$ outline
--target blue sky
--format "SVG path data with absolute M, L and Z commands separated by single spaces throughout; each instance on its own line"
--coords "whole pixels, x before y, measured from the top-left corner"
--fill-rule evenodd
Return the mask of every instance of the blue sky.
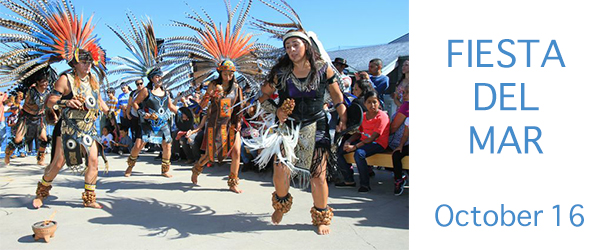
M 329 0 L 325 1 L 305 0 L 287 0 L 300 16 L 304 27 L 315 32 L 327 50 L 332 50 L 387 43 L 403 35 L 408 33 L 408 0 L 375 0 L 367 1 L 345 0 Z M 138 18 L 147 16 L 152 19 L 157 37 L 167 37 L 179 35 L 194 35 L 189 28 L 167 26 L 173 20 L 182 21 L 196 25 L 195 21 L 185 18 L 185 13 L 190 11 L 190 7 L 198 12 L 203 8 L 215 22 L 226 23 L 225 3 L 220 0 L 170 0 L 164 1 L 142 0 L 72 0 L 76 10 L 79 14 L 83 13 L 85 20 L 94 13 L 95 32 L 101 39 L 100 44 L 107 52 L 107 57 L 122 56 L 130 57 L 123 44 L 106 25 L 119 26 L 124 29 L 128 27 L 126 12 L 130 11 Z M 269 21 L 278 22 L 287 21 L 282 15 L 266 6 L 258 0 L 254 0 L 250 12 L 250 16 Z M 264 34 L 255 37 L 260 42 L 280 46 L 280 42 Z M 53 65 L 59 71 L 67 68 L 66 63 L 63 62 Z M 245 27 L 247 32 L 260 33 L 247 23 Z M 1 6 L 0 13 L 13 13 Z M 232 0 L 231 3 L 234 7 L 237 1 Z

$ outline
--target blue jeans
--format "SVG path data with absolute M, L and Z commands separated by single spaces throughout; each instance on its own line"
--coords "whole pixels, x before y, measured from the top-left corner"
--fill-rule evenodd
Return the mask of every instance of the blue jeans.
M 370 187 L 369 180 L 369 169 L 365 158 L 384 151 L 384 148 L 376 142 L 372 142 L 361 147 L 357 149 L 354 153 L 354 160 L 357 166 L 359 172 L 360 186 Z M 348 152 L 343 151 L 343 146 L 338 147 L 338 166 L 343 174 L 345 182 L 354 182 L 354 176 L 353 178 L 354 171 L 350 168 L 350 164 L 348 164 L 343 156 Z M 352 145 L 356 145 L 359 141 L 351 142 Z
M 255 151 L 246 152 L 246 150 L 243 142 L 242 141 L 241 150 L 241 155 L 240 153 L 241 160 L 244 164 L 248 164 L 251 161 L 257 157 L 258 153 L 259 152 L 255 150 Z

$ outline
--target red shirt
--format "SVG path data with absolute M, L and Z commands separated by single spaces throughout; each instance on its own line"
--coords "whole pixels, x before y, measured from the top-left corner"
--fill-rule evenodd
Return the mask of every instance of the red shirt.
M 385 149 L 388 145 L 389 135 L 389 118 L 387 114 L 383 111 L 379 110 L 376 116 L 372 119 L 368 120 L 365 112 L 363 115 L 363 121 L 359 128 L 361 135 L 361 141 L 362 141 L 370 137 L 373 133 L 377 132 L 380 136 L 374 141 Z

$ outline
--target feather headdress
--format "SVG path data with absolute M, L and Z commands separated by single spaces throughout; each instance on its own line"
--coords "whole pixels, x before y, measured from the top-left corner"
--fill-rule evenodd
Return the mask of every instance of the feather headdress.
M 302 24 L 300 17 L 292 7 L 284 0 L 274 1 L 276 0 L 259 0 L 264 4 L 278 12 L 291 21 L 287 23 L 278 23 L 270 22 L 254 18 L 255 21 L 251 23 L 256 28 L 272 35 L 272 37 L 284 40 L 291 35 L 300 37 L 310 42 L 312 46 L 319 54 L 321 58 L 326 62 L 330 62 L 331 60 L 328 55 L 328 54 L 314 32 L 306 30 Z
M 84 22 L 83 16 L 78 17 L 70 0 L 24 1 L 20 4 L 10 0 L 0 0 L 0 3 L 20 17 L 8 15 L 13 19 L 0 18 L 0 26 L 17 32 L 0 34 L 0 43 L 9 44 L 25 44 L 21 48 L 13 47 L 14 49 L 0 55 L 0 66 L 13 65 L 18 66 L 9 71 L 7 80 L 12 77 L 14 82 L 22 81 L 36 72 L 47 67 L 52 63 L 64 60 L 68 62 L 79 60 L 79 54 L 87 51 L 93 62 L 93 68 L 102 80 L 104 75 L 106 61 L 105 52 L 98 44 L 99 39 L 92 34 L 94 27 L 91 23 L 93 16 Z M 7 86 L 7 82 L 0 82 L 3 87 Z
M 187 27 L 197 32 L 197 36 L 184 36 L 167 38 L 165 43 L 171 45 L 163 57 L 170 58 L 187 58 L 193 66 L 193 74 L 189 80 L 196 81 L 202 81 L 215 72 L 222 62 L 231 60 L 236 71 L 251 87 L 254 93 L 258 93 L 260 84 L 265 74 L 265 70 L 268 65 L 267 55 L 274 47 L 269 45 L 252 42 L 253 35 L 244 33 L 242 29 L 244 25 L 252 3 L 250 0 L 246 6 L 241 0 L 232 10 L 229 0 L 225 0 L 227 15 L 227 22 L 225 28 L 216 24 L 204 10 L 204 18 L 192 10 L 193 14 L 187 14 L 187 18 L 194 20 L 200 25 L 196 26 L 174 20 L 172 26 Z M 236 20 L 233 19 L 241 6 L 240 12 Z M 175 89 L 182 86 L 174 85 L 170 88 Z
M 4 87 L 11 85 L 6 92 L 10 93 L 14 90 L 24 92 L 33 84 L 39 80 L 44 79 L 48 80 L 49 86 L 52 86 L 59 77 L 52 67 L 48 66 L 42 68 L 27 76 L 23 76 L 39 65 L 35 64 L 22 70 L 16 74 L 11 74 L 21 65 L 17 63 L 20 58 L 16 58 L 15 62 L 7 61 L 2 65 L 0 65 L 0 87 Z M 24 44 L 22 44 L 18 46 L 5 45 L 7 46 L 2 51 L 10 51 L 0 55 L 0 59 L 5 55 L 18 50 L 32 48 Z
M 152 22 L 150 19 L 138 21 L 133 14 L 127 12 L 127 18 L 131 27 L 126 33 L 117 26 L 114 27 L 108 26 L 120 39 L 126 45 L 126 49 L 133 55 L 133 58 L 119 56 L 111 58 L 110 65 L 117 65 L 117 68 L 113 69 L 108 72 L 109 75 L 118 74 L 122 75 L 120 79 L 109 84 L 112 87 L 118 87 L 126 85 L 139 79 L 147 77 L 153 70 L 162 70 L 167 72 L 162 82 L 166 85 L 172 84 L 185 77 L 177 77 L 180 75 L 171 73 L 167 69 L 170 65 L 188 61 L 175 59 L 169 60 L 159 60 L 165 50 L 163 45 L 159 45 L 161 41 L 156 38 Z M 186 77 L 191 73 L 189 71 L 183 70 L 178 73 L 183 73 Z
M 291 6 L 284 0 L 280 0 L 280 3 L 274 1 L 270 1 L 260 0 L 262 3 L 275 10 L 284 16 L 289 19 L 290 23 L 275 23 L 262 20 L 254 18 L 255 21 L 250 23 L 258 29 L 272 35 L 272 37 L 282 40 L 286 33 L 290 31 L 305 31 L 299 16 Z

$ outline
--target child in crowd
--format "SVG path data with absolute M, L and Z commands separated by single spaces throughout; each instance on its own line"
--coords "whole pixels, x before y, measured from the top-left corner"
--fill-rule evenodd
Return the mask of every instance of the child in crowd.
M 10 114 L 6 119 L 7 126 L 9 127 L 9 132 L 13 134 L 16 132 L 16 126 L 19 119 L 19 112 L 21 107 L 20 103 L 22 99 L 22 92 L 17 92 L 17 96 L 11 96 L 7 102 L 8 110 Z M 25 157 L 26 155 L 25 145 L 24 144 L 19 147 L 18 146 L 11 157 L 12 158 L 21 157 Z
M 0 117 L 0 145 L 4 144 L 5 140 L 7 137 L 7 124 L 6 124 L 4 115 L 3 115 L 1 116 Z M 6 100 L 8 96 L 4 93 L 0 92 L 0 110 L 4 110 L 4 103 Z
M 376 91 L 370 91 L 364 94 L 366 110 L 363 115 L 363 121 L 359 128 L 360 133 L 356 133 L 349 138 L 343 145 L 343 147 L 338 148 L 338 163 L 344 178 L 344 182 L 337 183 L 335 187 L 355 187 L 356 183 L 354 182 L 353 171 L 350 166 L 346 161 L 343 155 L 350 152 L 354 152 L 354 159 L 358 168 L 360 181 L 359 193 L 364 193 L 371 190 L 369 182 L 369 168 L 366 161 L 366 157 L 382 152 L 388 147 L 389 131 L 389 118 L 385 112 L 379 109 L 380 107 L 378 95 Z
M 132 146 L 133 148 L 133 143 L 132 139 L 128 136 L 127 128 L 121 127 L 119 131 L 120 135 L 119 138 L 119 142 L 113 142 L 112 145 L 113 151 L 114 153 L 118 153 L 119 155 L 123 155 L 123 153 L 130 153 Z
M 112 134 L 109 133 L 109 128 L 110 127 L 106 126 L 102 129 L 102 133 L 101 142 L 104 147 L 104 152 L 107 153 L 111 152 L 111 142 L 114 142 L 113 139 L 114 138 Z

